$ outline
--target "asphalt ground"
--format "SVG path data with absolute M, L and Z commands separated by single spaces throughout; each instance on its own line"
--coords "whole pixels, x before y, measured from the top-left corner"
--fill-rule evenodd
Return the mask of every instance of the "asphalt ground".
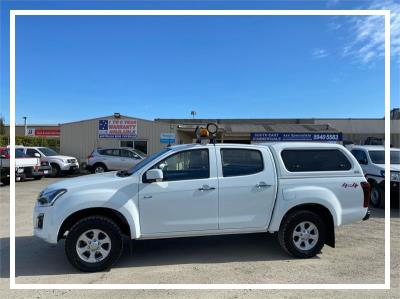
M 32 211 L 38 193 L 46 186 L 61 179 L 47 178 L 38 181 L 16 182 L 16 282 L 21 284 L 56 283 L 79 283 L 92 284 L 127 283 L 131 284 L 144 283 L 200 283 L 204 284 L 227 283 L 292 283 L 331 284 L 342 283 L 373 284 L 384 283 L 384 210 L 372 208 L 370 220 L 336 228 L 336 248 L 324 247 L 321 254 L 314 258 L 305 260 L 295 259 L 285 254 L 280 248 L 275 236 L 270 234 L 255 234 L 135 241 L 130 244 L 126 241 L 123 255 L 117 264 L 108 271 L 97 273 L 81 273 L 70 265 L 64 253 L 64 240 L 56 245 L 48 244 L 32 235 Z M 391 211 L 391 290 L 350 290 L 346 291 L 270 290 L 125 290 L 9 290 L 9 186 L 0 186 L 1 221 L 0 227 L 1 268 L 0 274 L 0 298 L 52 298 L 62 296 L 68 298 L 109 298 L 113 296 L 122 298 L 136 296 L 151 298 L 165 297 L 170 298 L 236 298 L 247 297 L 300 298 L 313 296 L 317 298 L 384 298 L 400 298 L 400 249 L 400 221 L 398 208 Z

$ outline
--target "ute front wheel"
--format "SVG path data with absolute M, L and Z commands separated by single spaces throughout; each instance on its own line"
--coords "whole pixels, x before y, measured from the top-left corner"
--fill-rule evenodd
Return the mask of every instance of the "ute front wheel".
M 122 253 L 123 245 L 122 233 L 117 225 L 111 220 L 107 218 L 99 216 L 94 216 L 85 218 L 76 223 L 70 230 L 67 236 L 65 246 L 66 254 L 71 264 L 78 269 L 85 272 L 97 272 L 111 267 L 119 258 Z

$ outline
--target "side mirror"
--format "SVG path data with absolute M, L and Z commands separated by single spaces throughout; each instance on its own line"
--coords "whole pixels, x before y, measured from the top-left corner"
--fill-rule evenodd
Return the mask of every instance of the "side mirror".
M 146 179 L 151 182 L 152 181 L 158 181 L 163 179 L 163 172 L 159 169 L 151 169 L 146 172 Z
M 141 159 L 141 157 L 137 155 L 134 155 L 133 158 L 136 159 Z
M 34 153 L 34 157 L 40 158 L 42 156 L 38 153 Z

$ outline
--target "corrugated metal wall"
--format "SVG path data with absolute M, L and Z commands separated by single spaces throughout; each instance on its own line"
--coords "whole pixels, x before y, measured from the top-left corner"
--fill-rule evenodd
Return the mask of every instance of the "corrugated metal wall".
M 160 143 L 160 133 L 176 133 L 175 128 L 171 129 L 169 124 L 121 116 L 121 119 L 137 119 L 137 138 L 131 139 L 98 138 L 98 121 L 101 119 L 110 119 L 114 116 L 108 116 L 95 119 L 71 123 L 61 124 L 60 127 L 60 150 L 61 154 L 73 156 L 84 162 L 95 147 L 120 147 L 120 140 L 147 140 L 148 154 L 154 153 L 167 146 Z
M 114 116 L 108 116 L 89 120 L 63 124 L 60 125 L 60 151 L 62 154 L 69 155 L 76 157 L 82 162 L 84 162 L 93 149 L 97 147 L 120 147 L 120 140 L 128 140 L 130 139 L 123 139 L 98 138 L 98 119 L 109 119 Z M 372 136 L 384 138 L 384 119 L 314 119 L 313 124 L 328 124 L 344 134 L 344 139 L 359 143 L 363 143 L 366 137 Z M 158 151 L 167 145 L 160 143 L 160 134 L 172 132 L 176 134 L 176 144 L 183 143 L 191 143 L 193 140 L 190 134 L 182 132 L 177 133 L 176 125 L 180 120 L 171 120 L 175 125 L 171 125 L 166 120 L 160 121 L 152 121 L 122 116 L 121 119 L 136 119 L 138 127 L 137 131 L 139 136 L 133 140 L 147 140 L 148 148 L 148 155 Z M 391 120 L 391 132 L 391 141 L 394 147 L 400 147 L 400 120 Z

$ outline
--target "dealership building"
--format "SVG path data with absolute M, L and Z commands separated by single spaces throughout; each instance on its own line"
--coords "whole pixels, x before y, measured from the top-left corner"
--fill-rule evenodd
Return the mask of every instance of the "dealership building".
M 77 157 L 83 163 L 93 149 L 100 147 L 131 147 L 147 154 L 151 154 L 169 145 L 191 143 L 195 141 L 195 130 L 197 126 L 205 126 L 209 123 L 214 123 L 218 125 L 217 142 L 226 143 L 241 143 L 245 144 L 265 142 L 286 141 L 310 141 L 364 144 L 367 141 L 381 143 L 384 139 L 384 119 L 360 118 L 308 119 L 161 119 L 147 120 L 115 113 L 108 116 L 54 125 L 28 125 L 26 129 L 28 135 L 52 138 L 60 138 L 60 153 Z M 393 109 L 391 113 L 391 142 L 393 146 L 400 147 L 400 116 L 399 109 Z M 22 135 L 26 132 L 24 126 L 16 126 L 16 135 Z

